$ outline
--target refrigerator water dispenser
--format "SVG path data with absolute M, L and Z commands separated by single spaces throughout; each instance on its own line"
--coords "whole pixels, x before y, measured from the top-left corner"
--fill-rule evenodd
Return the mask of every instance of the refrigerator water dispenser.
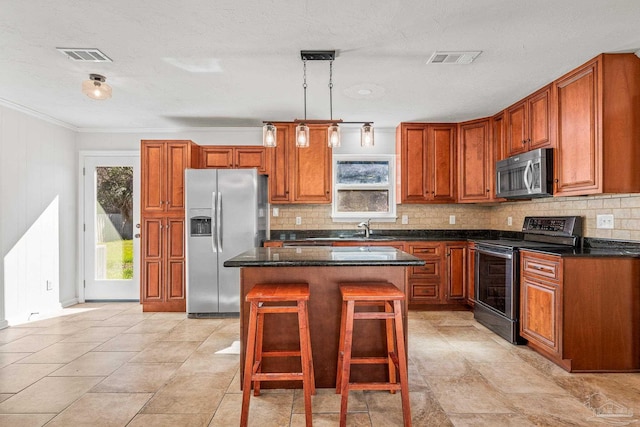
M 196 237 L 201 236 L 211 236 L 211 217 L 203 216 L 198 216 L 190 218 L 190 236 Z

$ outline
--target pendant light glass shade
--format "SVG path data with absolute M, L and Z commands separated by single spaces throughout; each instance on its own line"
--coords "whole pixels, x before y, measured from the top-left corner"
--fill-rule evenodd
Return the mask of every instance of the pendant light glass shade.
M 96 74 L 89 74 L 89 80 L 85 80 L 82 84 L 82 93 L 93 99 L 98 100 L 103 100 L 111 98 L 112 94 L 112 89 L 109 85 L 105 83 L 106 79 L 104 76 Z
M 263 127 L 263 146 L 268 147 L 276 147 L 277 143 L 277 130 L 276 126 L 271 123 L 266 123 Z
M 364 147 L 370 147 L 374 146 L 374 131 L 373 127 L 370 123 L 366 123 L 362 126 L 361 131 L 361 146 Z
M 296 147 L 301 148 L 305 148 L 309 146 L 309 127 L 304 123 L 299 123 L 296 127 Z
M 341 142 L 340 129 L 338 125 L 338 124 L 333 123 L 335 124 L 331 124 L 328 128 L 328 146 L 331 148 L 336 148 L 341 146 Z

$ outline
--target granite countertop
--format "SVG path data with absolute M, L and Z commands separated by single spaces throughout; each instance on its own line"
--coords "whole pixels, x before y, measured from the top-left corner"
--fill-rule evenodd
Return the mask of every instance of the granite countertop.
M 284 267 L 325 266 L 329 267 L 340 266 L 417 266 L 424 265 L 426 261 L 392 247 L 381 246 L 369 247 L 332 247 L 328 246 L 318 247 L 307 247 L 288 247 L 254 248 L 223 262 L 225 267 Z
M 582 248 L 564 248 L 560 249 L 538 248 L 527 248 L 524 250 L 565 257 L 623 257 L 640 258 L 640 248 L 636 249 L 621 247 L 586 247 Z

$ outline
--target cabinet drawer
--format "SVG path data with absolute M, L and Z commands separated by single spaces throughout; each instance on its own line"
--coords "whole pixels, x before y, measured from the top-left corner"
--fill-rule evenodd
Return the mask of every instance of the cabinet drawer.
M 417 257 L 424 259 L 428 257 L 441 257 L 442 252 L 441 249 L 441 245 L 438 243 L 431 245 L 409 245 L 409 250 L 408 252 Z
M 441 270 L 441 259 L 426 259 L 424 266 L 412 267 L 410 270 L 410 277 L 415 278 L 427 278 L 436 280 L 439 279 Z
M 424 302 L 429 301 L 438 301 L 440 296 L 439 295 L 439 284 L 435 283 L 410 283 L 410 297 L 411 301 L 420 301 Z
M 523 274 L 536 276 L 557 281 L 561 280 L 561 257 L 541 255 L 532 256 L 525 253 L 522 260 L 522 270 Z

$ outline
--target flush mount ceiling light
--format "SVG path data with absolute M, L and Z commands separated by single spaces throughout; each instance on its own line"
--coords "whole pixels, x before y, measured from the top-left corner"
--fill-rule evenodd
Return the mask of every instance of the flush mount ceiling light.
M 85 80 L 82 84 L 82 93 L 93 99 L 99 100 L 103 100 L 111 98 L 112 94 L 112 89 L 109 85 L 105 83 L 106 79 L 104 76 L 97 74 L 89 74 L 89 80 Z
M 340 130 L 339 124 L 362 124 L 361 135 L 361 145 L 364 147 L 373 146 L 373 129 L 372 122 L 346 122 L 340 119 L 333 119 L 332 112 L 333 76 L 333 62 L 335 58 L 335 50 L 325 51 L 318 51 L 304 50 L 300 52 L 303 63 L 303 81 L 304 103 L 304 120 L 297 119 L 293 121 L 297 123 L 295 134 L 296 147 L 304 148 L 309 146 L 309 129 L 308 124 L 328 124 L 327 141 L 328 146 L 332 148 L 340 147 L 341 143 Z M 307 61 L 311 60 L 329 61 L 329 84 L 330 116 L 329 120 L 307 120 L 307 86 L 306 77 Z M 275 147 L 277 143 L 277 128 L 269 121 L 265 121 L 263 128 L 263 145 L 266 147 Z

